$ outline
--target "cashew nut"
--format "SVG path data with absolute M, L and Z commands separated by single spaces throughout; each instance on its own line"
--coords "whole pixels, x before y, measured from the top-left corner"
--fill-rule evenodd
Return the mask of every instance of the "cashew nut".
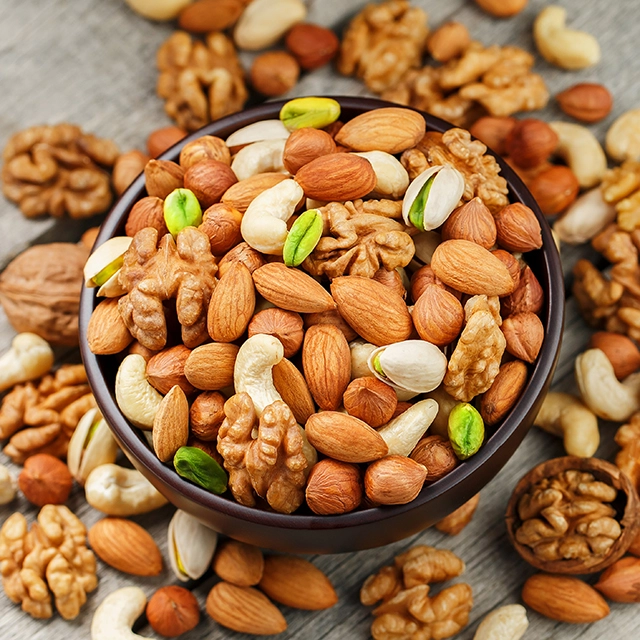
M 236 358 L 234 370 L 234 385 L 236 392 L 247 392 L 252 399 L 257 414 L 259 417 L 267 406 L 282 398 L 276 389 L 273 382 L 272 368 L 281 361 L 284 355 L 283 345 L 277 338 L 268 334 L 256 334 L 245 341 L 240 348 Z
M 149 19 L 159 21 L 167 21 L 175 19 L 186 6 L 190 4 L 193 0 L 125 0 L 130 7 L 139 14 Z
M 424 396 L 430 398 L 437 402 L 439 409 L 437 414 L 431 425 L 430 432 L 435 435 L 439 435 L 448 439 L 448 422 L 449 414 L 454 407 L 460 402 L 447 393 L 442 385 Z
M 282 255 L 284 244 L 288 233 L 287 222 L 294 212 L 297 205 L 303 196 L 303 189 L 293 180 L 287 179 L 264 191 L 253 200 L 248 207 L 242 219 L 241 226 L 241 233 L 244 240 L 253 248 L 261 252 L 272 255 Z
M 378 198 L 390 198 L 394 200 L 398 200 L 402 198 L 407 189 L 410 180 L 407 171 L 397 159 L 391 154 L 381 151 L 370 151 L 368 152 L 361 152 L 353 154 L 363 157 L 368 160 L 371 164 L 374 170 L 377 182 L 375 187 L 371 195 Z
M 616 211 L 614 206 L 604 201 L 601 188 L 597 187 L 583 194 L 572 204 L 566 212 L 555 224 L 553 228 L 561 240 L 569 244 L 581 244 L 590 240 L 616 219 Z
M 145 609 L 147 601 L 144 591 L 138 587 L 132 586 L 119 589 L 109 594 L 98 607 L 93 616 L 91 627 L 91 640 L 144 640 L 148 637 L 135 634 L 132 630 L 132 626 Z
M 607 132 L 605 143 L 607 152 L 612 159 L 618 162 L 623 162 L 626 160 L 631 160 L 635 161 L 640 160 L 640 109 L 634 109 L 624 113 L 616 119 Z
M 565 450 L 567 454 L 580 457 L 592 457 L 600 444 L 600 438 L 597 416 L 576 397 L 566 393 L 556 392 L 549 392 L 545 398 L 541 407 L 534 421 L 535 425 L 556 436 L 562 437 Z
M 21 383 L 34 380 L 46 374 L 52 367 L 54 360 L 54 355 L 49 343 L 34 333 L 20 333 L 13 339 L 11 348 L 0 357 L 0 392 Z
M 377 430 L 387 444 L 389 449 L 388 455 L 394 455 L 409 456 L 417 444 L 434 420 L 438 412 L 438 403 L 432 399 L 426 399 L 416 403 L 397 417 Z
M 632 414 L 640 410 L 640 373 L 631 374 L 622 383 L 617 380 L 613 366 L 603 351 L 599 349 L 590 349 L 577 357 L 575 364 L 575 375 L 584 402 L 598 417 L 608 420 L 619 422 L 624 422 L 630 418 Z
M 569 29 L 566 26 L 567 11 L 560 6 L 552 5 L 542 10 L 538 15 L 534 23 L 533 32 L 535 42 L 539 52 L 547 61 L 564 69 L 573 70 L 585 68 L 597 64 L 600 60 L 601 54 L 599 44 L 595 37 L 585 32 Z
M 279 119 L 271 120 L 264 120 L 252 123 L 232 133 L 226 140 L 227 147 L 234 147 L 269 140 L 285 139 L 289 137 L 290 133 L 283 123 Z
M 362 377 L 371 377 L 372 375 L 368 363 L 370 355 L 377 347 L 370 343 L 365 342 L 361 340 L 355 340 L 349 343 L 351 358 L 351 380 Z
M 0 464 L 0 505 L 8 504 L 10 502 L 14 499 L 16 492 L 16 481 L 6 466 Z
M 242 148 L 236 155 L 230 167 L 236 175 L 239 181 L 245 180 L 259 173 L 274 172 L 287 173 L 284 168 L 283 159 L 283 153 L 286 139 L 275 139 L 256 142 L 248 145 Z
M 146 377 L 146 360 L 140 354 L 129 354 L 122 362 L 117 372 L 115 386 L 116 401 L 121 411 L 130 422 L 140 428 L 149 430 L 153 428 L 154 418 L 163 397 L 148 381 Z
M 474 640 L 520 640 L 526 631 L 529 624 L 525 607 L 518 604 L 514 604 L 501 607 L 490 612 L 481 622 L 474 636 Z
M 599 184 L 607 170 L 607 160 L 603 148 L 592 132 L 584 126 L 572 123 L 555 121 L 549 124 L 558 136 L 558 143 L 554 153 L 565 160 L 577 178 L 581 188 L 590 188 Z
M 115 516 L 128 516 L 140 514 L 155 510 L 168 502 L 140 472 L 134 469 L 127 469 L 114 464 L 105 464 L 97 467 L 89 473 L 85 485 L 85 493 L 87 501 L 91 506 L 108 515 Z

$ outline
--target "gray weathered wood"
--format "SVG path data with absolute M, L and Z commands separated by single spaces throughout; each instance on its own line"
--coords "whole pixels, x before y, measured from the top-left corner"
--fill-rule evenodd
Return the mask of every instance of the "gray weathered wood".
M 123 149 L 142 148 L 148 132 L 169 123 L 155 94 L 155 50 L 171 31 L 171 25 L 150 23 L 131 12 L 121 0 L 28 0 L 2 0 L 0 15 L 0 85 L 3 94 L 0 112 L 0 145 L 15 131 L 37 123 L 76 122 L 99 135 L 115 138 Z M 474 520 L 456 539 L 432 530 L 387 547 L 359 553 L 318 557 L 314 562 L 329 575 L 339 592 L 340 602 L 330 611 L 310 613 L 285 610 L 290 629 L 280 637 L 338 640 L 369 637 L 370 613 L 358 604 L 358 590 L 365 577 L 392 559 L 394 554 L 418 542 L 452 549 L 468 563 L 463 579 L 473 587 L 475 602 L 469 627 L 457 637 L 470 640 L 479 620 L 494 607 L 519 601 L 521 584 L 534 571 L 520 560 L 507 541 L 502 519 L 509 494 L 522 473 L 541 461 L 563 453 L 560 441 L 533 429 L 511 461 L 482 492 L 481 504 Z M 579 81 L 593 80 L 605 83 L 616 97 L 613 115 L 593 129 L 601 138 L 614 117 L 638 104 L 634 81 L 640 74 L 640 57 L 636 53 L 640 30 L 636 0 L 601 2 L 594 0 L 564 0 L 573 26 L 593 32 L 602 44 L 603 60 L 597 67 L 577 73 L 562 72 L 539 60 L 537 68 L 543 74 L 553 94 Z M 43 639 L 88 638 L 91 616 L 99 602 L 114 588 L 137 583 L 150 595 L 157 587 L 174 581 L 168 569 L 156 579 L 135 579 L 100 564 L 100 584 L 75 622 L 65 622 L 57 615 L 49 621 L 34 621 L 0 595 L 0 639 Z M 515 44 L 532 50 L 531 22 L 545 1 L 531 0 L 527 9 L 513 20 L 495 21 L 464 0 L 420 0 L 415 2 L 427 10 L 431 27 L 453 17 L 469 26 L 473 37 L 486 43 Z M 75 240 L 89 223 L 77 224 L 64 220 L 25 220 L 13 205 L 0 199 L 0 265 L 31 243 L 60 239 Z M 591 626 L 572 626 L 551 622 L 531 612 L 527 638 L 534 640 L 640 638 L 640 619 L 635 606 L 614 604 L 610 617 Z M 558 389 L 574 390 L 573 359 L 586 345 L 589 334 L 572 301 L 568 301 L 565 337 L 554 386 Z M 333 94 L 369 95 L 359 81 L 338 77 L 329 67 L 305 76 L 290 95 Z M 364 0 L 310 0 L 310 19 L 329 26 L 341 26 L 364 4 Z M 167 559 L 166 530 L 172 507 L 134 519 L 150 531 Z M 198 628 L 184 637 L 191 640 L 242 637 L 218 627 L 205 614 Z M 89 527 L 102 516 L 86 504 L 77 486 L 68 504 Z M 37 511 L 21 497 L 0 510 L 0 523 L 15 509 L 33 519 Z M 597 454 L 610 458 L 616 449 L 613 439 L 615 425 L 602 425 L 602 444 Z M 590 252 L 586 247 L 562 250 L 566 275 L 578 258 Z M 0 314 L 0 350 L 8 347 L 13 333 L 4 316 Z M 546 119 L 564 118 L 552 101 L 544 113 Z M 211 582 L 194 591 L 203 607 Z M 156 637 L 147 627 L 143 635 Z

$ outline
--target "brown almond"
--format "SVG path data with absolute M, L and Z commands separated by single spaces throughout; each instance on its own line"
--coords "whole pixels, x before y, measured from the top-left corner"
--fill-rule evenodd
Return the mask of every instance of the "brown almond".
M 135 236 L 137 232 L 146 227 L 152 227 L 158 230 L 158 237 L 164 236 L 168 231 L 164 218 L 163 200 L 154 196 L 147 196 L 137 201 L 132 208 L 127 219 L 125 230 L 126 235 L 131 237 Z
M 367 341 L 379 346 L 390 344 L 408 339 L 413 331 L 413 323 L 404 300 L 394 291 L 374 280 L 358 276 L 343 276 L 334 279 L 331 284 L 331 291 L 341 315 L 357 333 Z
M 501 421 L 517 402 L 527 382 L 528 372 L 525 363 L 519 360 L 515 360 L 502 365 L 490 388 L 483 394 L 480 407 L 480 413 L 486 425 L 494 425 Z
M 118 298 L 107 298 L 100 302 L 94 310 L 90 318 L 87 328 L 87 340 L 90 351 L 97 355 L 107 355 L 119 353 L 125 349 L 133 340 L 118 310 Z
M 416 302 L 412 313 L 412 317 L 416 330 L 421 338 L 426 341 L 441 346 L 447 345 L 457 338 L 461 331 L 464 323 L 464 311 L 461 303 L 455 296 L 435 284 L 427 286 Z
M 302 128 L 292 132 L 285 144 L 283 155 L 283 163 L 286 170 L 293 175 L 304 165 L 321 156 L 335 153 L 336 147 L 334 140 L 329 134 L 321 130 L 310 128 Z
M 147 138 L 147 149 L 148 153 L 151 158 L 156 158 L 161 155 L 171 147 L 188 135 L 186 131 L 174 125 L 170 125 L 152 131 Z
M 184 372 L 187 379 L 196 389 L 205 390 L 219 390 L 233 384 L 234 365 L 239 349 L 237 345 L 229 343 L 211 343 L 195 348 L 185 362 Z
M 262 578 L 264 567 L 264 558 L 261 550 L 257 547 L 233 540 L 226 540 L 218 547 L 213 562 L 213 570 L 222 580 L 241 587 L 249 587 L 258 584 Z
M 390 386 L 376 378 L 367 376 L 353 380 L 346 389 L 343 396 L 343 403 L 346 411 L 374 428 L 378 428 L 390 421 L 397 406 L 397 394 Z
M 298 269 L 287 267 L 283 263 L 273 262 L 256 269 L 252 274 L 256 288 L 261 295 L 276 306 L 284 309 L 301 313 L 309 313 L 320 312 L 335 308 L 336 304 L 330 294 L 315 280 L 309 275 Z
M 477 197 L 454 210 L 444 224 L 441 231 L 443 240 L 456 239 L 468 240 L 490 250 L 495 244 L 497 235 L 496 224 L 489 210 L 479 197 Z
M 271 172 L 269 173 L 261 173 L 240 181 L 230 187 L 221 197 L 221 201 L 231 206 L 240 212 L 244 213 L 253 200 L 261 193 L 274 186 L 287 178 L 286 174 Z
M 272 368 L 274 386 L 284 401 L 289 406 L 297 422 L 304 425 L 308 419 L 315 411 L 315 406 L 306 381 L 303 375 L 295 365 L 288 358 L 284 358 Z
M 307 560 L 297 557 L 281 555 L 272 555 L 265 558 L 264 572 L 259 584 L 260 589 L 273 600 L 290 607 L 306 610 L 321 610 L 330 608 L 337 603 L 338 597 L 330 581 L 324 573 Z
M 184 369 L 186 361 L 192 351 L 183 345 L 176 345 L 176 346 L 160 351 L 148 360 L 146 372 L 147 379 L 152 386 L 158 390 L 161 394 L 166 395 L 173 386 L 177 385 L 187 394 L 193 393 L 194 387 L 189 383 L 184 374 Z
M 559 93 L 556 97 L 560 107 L 566 114 L 578 120 L 588 123 L 595 123 L 607 117 L 611 111 L 613 104 L 613 97 L 606 87 L 602 85 L 594 83 L 579 83 Z
M 500 246 L 510 251 L 517 252 L 528 252 L 542 247 L 541 229 L 540 224 L 533 211 L 528 207 L 520 203 L 515 203 L 502 208 L 495 216 L 495 223 L 497 230 L 497 238 Z
M 314 24 L 306 23 L 297 23 L 287 34 L 285 41 L 286 46 L 290 53 L 295 57 L 302 68 L 306 70 L 316 69 L 326 64 L 334 58 L 340 47 L 340 42 L 337 36 L 331 29 Z
M 589 347 L 599 349 L 603 351 L 611 363 L 617 378 L 621 381 L 640 367 L 640 352 L 634 342 L 624 335 L 610 332 L 601 331 L 593 334 L 590 339 Z
M 368 462 L 381 458 L 387 454 L 388 446 L 379 433 L 362 421 L 352 416 L 336 411 L 325 411 L 313 414 L 306 422 L 305 429 L 309 441 L 317 450 L 331 458 L 345 462 L 357 463 Z
M 160 574 L 162 570 L 162 556 L 152 536 L 144 529 L 134 522 L 123 518 L 108 517 L 99 521 L 89 529 L 88 534 L 89 543 L 96 554 L 102 561 L 121 572 L 139 576 L 155 576 Z
M 517 358 L 529 363 L 533 363 L 538 355 L 544 339 L 544 328 L 539 318 L 535 313 L 528 312 L 511 315 L 503 321 L 501 328 L 506 340 L 506 347 L 507 351 Z
M 630 603 L 640 603 L 640 558 L 625 557 L 617 561 L 607 568 L 601 575 L 594 587 L 603 594 L 606 598 L 615 602 Z
M 192 165 L 184 174 L 184 187 L 192 191 L 195 195 L 203 208 L 207 208 L 217 203 L 225 192 L 234 184 L 238 181 L 235 174 L 228 165 L 223 162 L 216 160 L 205 160 Z
M 497 249 L 490 252 L 496 257 L 506 266 L 514 282 L 514 287 L 517 288 L 520 280 L 521 270 L 521 265 L 512 253 L 509 252 L 502 249 Z
M 164 397 L 160 403 L 154 418 L 152 434 L 153 447 L 158 458 L 163 462 L 170 462 L 179 448 L 186 445 L 189 437 L 189 407 L 187 399 L 181 388 L 176 384 Z
M 367 468 L 364 480 L 365 491 L 368 498 L 375 504 L 388 505 L 406 504 L 414 500 L 420 492 L 426 479 L 427 469 L 421 464 L 410 458 L 397 455 L 391 455 L 371 463 Z
M 144 170 L 145 178 L 145 184 L 148 196 L 154 196 L 163 200 L 175 189 L 183 187 L 184 181 L 184 169 L 175 163 L 170 161 L 152 159 L 147 164 Z
M 246 2 L 239 0 L 198 0 L 186 6 L 180 13 L 178 23 L 180 28 L 193 33 L 207 33 L 213 31 L 221 31 L 235 24 L 245 8 Z
M 262 53 L 254 58 L 249 74 L 252 86 L 257 92 L 265 96 L 276 97 L 284 94 L 291 90 L 297 83 L 300 73 L 300 67 L 295 57 L 288 52 L 275 50 Z
M 253 274 L 254 271 L 265 264 L 265 259 L 260 253 L 251 247 L 245 242 L 241 242 L 226 253 L 222 258 L 218 264 L 218 277 L 221 278 L 234 262 L 242 262 L 249 270 Z
M 312 511 L 319 515 L 336 515 L 350 512 L 356 509 L 362 502 L 363 492 L 362 473 L 357 465 L 325 458 L 314 465 L 308 479 L 305 494 L 307 504 Z

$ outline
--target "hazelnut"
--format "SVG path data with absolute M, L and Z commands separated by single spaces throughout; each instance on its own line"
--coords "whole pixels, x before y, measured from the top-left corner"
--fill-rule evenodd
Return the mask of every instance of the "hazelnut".
M 316 69 L 330 62 L 338 52 L 340 43 L 335 33 L 329 29 L 318 25 L 306 23 L 298 23 L 288 33 L 285 40 L 285 44 L 290 53 L 295 57 L 302 69 L 309 70 Z
M 200 613 L 197 599 L 190 591 L 182 587 L 174 586 L 165 586 L 156 591 L 147 604 L 146 615 L 150 625 L 156 633 L 166 637 L 175 637 L 183 634 L 195 628 L 200 621 Z
M 512 117 L 498 117 L 486 116 L 479 119 L 471 126 L 469 130 L 471 134 L 482 142 L 491 150 L 495 153 L 503 156 L 507 154 L 506 143 L 507 138 L 518 121 Z
M 481 396 L 480 413 L 486 425 L 494 425 L 501 421 L 516 403 L 528 379 L 528 372 L 527 367 L 521 360 L 513 360 L 502 365 L 490 388 Z
M 420 492 L 424 484 L 427 473 L 427 469 L 421 464 L 410 458 L 398 455 L 390 455 L 373 462 L 367 467 L 364 480 L 365 490 L 367 498 L 374 503 L 384 505 L 405 504 L 414 500 Z
M 300 71 L 299 64 L 293 56 L 283 51 L 270 51 L 256 57 L 251 68 L 250 76 L 253 87 L 260 93 L 266 96 L 274 97 L 282 95 L 291 90 L 297 83 Z
M 154 196 L 147 196 L 137 201 L 132 208 L 128 216 L 125 228 L 126 235 L 132 237 L 143 228 L 152 227 L 158 230 L 158 236 L 161 237 L 168 232 L 164 218 L 163 205 L 163 200 Z
M 119 156 L 116 160 L 113 167 L 112 178 L 113 187 L 118 195 L 121 195 L 144 170 L 146 164 L 149 160 L 149 156 L 138 150 L 132 150 Z
M 520 264 L 513 254 L 507 251 L 500 249 L 490 252 L 496 257 L 506 266 L 514 282 L 515 287 L 517 288 L 520 278 L 521 272 L 521 268 Z
M 195 399 L 190 409 L 190 423 L 191 433 L 199 439 L 208 442 L 216 442 L 218 431 L 225 417 L 224 408 L 225 400 L 221 393 L 214 391 L 207 391 L 199 394 Z
M 537 313 L 541 310 L 544 298 L 544 294 L 541 285 L 528 265 L 521 270 L 519 283 L 514 291 L 507 296 L 501 298 L 501 314 L 504 319 L 512 314 L 527 312 Z
M 374 428 L 380 427 L 391 420 L 397 405 L 397 396 L 395 391 L 388 385 L 376 378 L 370 377 L 361 377 L 354 380 L 349 384 L 343 395 L 343 401 L 344 407 L 349 414 L 360 419 Z
M 432 435 L 421 439 L 416 446 L 410 456 L 412 458 L 427 468 L 427 474 L 425 482 L 434 482 L 443 477 L 456 467 L 458 463 L 458 459 L 454 452 L 452 445 L 448 440 L 438 435 Z
M 411 277 L 411 295 L 414 302 L 417 301 L 428 285 L 434 284 L 442 288 L 446 288 L 444 284 L 434 273 L 430 265 L 424 265 L 417 270 Z
M 231 165 L 231 157 L 229 149 L 223 140 L 215 136 L 206 135 L 186 144 L 182 149 L 180 153 L 179 162 L 180 166 L 186 171 L 192 166 L 204 160 L 217 160 L 227 165 Z
M 579 183 L 574 173 L 569 167 L 559 165 L 553 166 L 539 173 L 528 183 L 528 187 L 544 214 L 550 216 L 560 213 L 566 209 L 575 201 L 580 188 Z
M 147 149 L 148 153 L 151 158 L 156 158 L 162 154 L 175 144 L 181 140 L 187 135 L 186 131 L 176 126 L 172 125 L 155 130 L 148 135 L 147 142 Z
M 183 187 L 184 177 L 184 171 L 180 166 L 173 162 L 169 161 L 152 159 L 147 164 L 144 170 L 146 190 L 149 196 L 154 196 L 164 200 L 170 193 L 176 189 Z
M 211 245 L 211 252 L 215 255 L 223 255 L 237 245 L 242 241 L 241 229 L 242 215 L 241 213 L 229 205 L 224 203 L 217 203 L 206 209 L 203 215 L 203 221 L 198 229 L 203 232 L 209 237 Z
M 26 499 L 34 505 L 41 507 L 47 504 L 62 504 L 66 502 L 69 496 L 73 482 L 71 474 L 67 466 L 57 458 L 49 454 L 35 454 L 27 459 L 18 478 L 18 484 Z
M 241 242 L 226 253 L 222 258 L 218 264 L 218 277 L 221 278 L 229 267 L 234 262 L 242 262 L 249 270 L 252 274 L 257 269 L 265 264 L 266 262 L 262 255 L 257 251 L 251 247 L 245 242 Z
M 533 211 L 528 207 L 520 203 L 515 203 L 502 208 L 495 216 L 495 223 L 497 230 L 497 237 L 499 245 L 510 251 L 519 252 L 527 252 L 542 247 L 541 227 Z
M 496 224 L 489 210 L 478 196 L 453 211 L 442 227 L 442 240 L 459 239 L 471 241 L 487 249 L 492 248 L 496 241 Z
M 640 352 L 632 340 L 621 334 L 601 331 L 593 334 L 590 340 L 589 347 L 599 349 L 603 351 L 613 366 L 616 377 L 621 381 L 640 367 Z
M 400 273 L 394 269 L 390 271 L 384 268 L 379 268 L 374 274 L 372 279 L 395 291 L 401 298 L 406 299 L 407 293 Z
M 302 317 L 297 313 L 277 308 L 268 308 L 255 314 L 248 326 L 248 337 L 258 334 L 267 334 L 272 335 L 279 339 L 284 348 L 284 357 L 289 358 L 296 354 L 302 345 L 304 335 L 303 322 Z
M 505 144 L 507 153 L 515 164 L 524 169 L 530 169 L 539 165 L 546 161 L 555 150 L 558 143 L 558 135 L 550 126 L 541 120 L 533 118 L 527 118 L 517 122 L 506 138 Z
M 356 465 L 327 458 L 316 463 L 312 469 L 307 482 L 306 491 L 306 498 L 307 504 L 312 511 L 319 515 L 333 515 L 351 512 L 360 506 L 363 496 L 362 478 L 360 468 Z
M 578 120 L 588 123 L 594 123 L 603 119 L 609 115 L 613 105 L 613 99 L 611 94 L 606 87 L 599 84 L 591 83 L 581 83 L 571 87 L 560 93 L 556 97 L 560 107 L 566 114 Z
M 190 394 L 194 392 L 194 388 L 187 380 L 184 373 L 185 362 L 192 351 L 182 344 L 161 351 L 151 357 L 147 363 L 146 373 L 147 379 L 152 386 L 158 390 L 161 394 L 166 395 L 171 389 L 175 385 L 179 386 L 186 395 Z
M 332 137 L 324 131 L 311 128 L 301 128 L 292 132 L 285 144 L 283 155 L 283 163 L 286 170 L 293 175 L 303 166 L 318 157 L 336 152 L 336 145 Z
M 445 63 L 454 58 L 461 56 L 470 44 L 471 40 L 468 30 L 463 24 L 453 21 L 442 24 L 438 29 L 431 33 L 427 41 L 427 49 L 432 58 L 438 62 Z
M 444 346 L 449 344 L 459 336 L 464 322 L 464 311 L 461 303 L 455 296 L 437 285 L 432 284 L 427 286 L 414 305 L 412 316 L 416 330 L 422 339 L 438 346 Z
M 501 328 L 506 340 L 506 350 L 515 357 L 529 363 L 533 363 L 538 355 L 544 339 L 544 328 L 540 319 L 535 313 L 527 312 L 511 315 L 503 321 Z
M 217 160 L 204 160 L 191 166 L 184 174 L 184 184 L 185 188 L 190 189 L 195 195 L 203 208 L 207 208 L 218 202 L 227 189 L 237 182 L 237 178 L 235 174 L 228 165 Z
M 349 343 L 354 340 L 359 336 L 342 317 L 337 309 L 331 309 L 326 311 L 313 313 L 308 313 L 304 314 L 304 324 L 305 330 L 317 324 L 330 324 L 339 328 Z

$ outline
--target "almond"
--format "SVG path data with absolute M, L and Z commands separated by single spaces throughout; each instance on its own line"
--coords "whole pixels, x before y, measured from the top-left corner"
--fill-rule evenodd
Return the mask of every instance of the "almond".
M 621 334 L 600 331 L 593 334 L 590 340 L 589 347 L 599 349 L 603 351 L 611 363 L 617 378 L 621 381 L 640 367 L 640 352 L 634 343 L 627 337 Z
M 173 386 L 177 385 L 187 394 L 193 394 L 194 388 L 188 381 L 184 373 L 185 362 L 192 351 L 183 345 L 177 345 L 163 350 L 151 357 L 147 363 L 146 373 L 147 379 L 151 385 L 164 395 L 168 393 Z
M 261 173 L 240 181 L 230 187 L 221 197 L 221 201 L 231 206 L 240 212 L 244 213 L 252 201 L 262 192 L 274 186 L 287 178 L 286 174 L 271 172 L 273 173 Z
M 180 13 L 178 20 L 180 28 L 193 33 L 207 33 L 211 31 L 221 31 L 235 24 L 242 13 L 246 3 L 241 0 L 197 0 L 191 4 L 187 5 Z
M 256 299 L 252 276 L 248 268 L 239 261 L 231 265 L 221 277 L 213 292 L 208 309 L 207 325 L 208 333 L 214 341 L 227 343 L 235 341 L 244 334 L 254 313 Z
M 599 591 L 607 598 L 615 602 L 632 603 L 640 603 L 640 558 L 625 557 L 617 561 L 607 568 L 601 575 L 598 581 L 594 586 Z
M 506 140 L 509 134 L 517 122 L 516 118 L 510 117 L 495 117 L 487 116 L 479 119 L 471 126 L 469 130 L 471 134 L 485 144 L 490 150 L 499 155 L 507 155 Z
M 336 146 L 332 137 L 324 131 L 311 128 L 302 128 L 292 132 L 285 144 L 283 155 L 283 163 L 286 170 L 294 176 L 299 169 L 316 158 L 336 152 Z
M 390 421 L 397 406 L 397 395 L 393 388 L 374 377 L 362 377 L 354 380 L 349 384 L 343 396 L 343 404 L 349 414 L 358 418 L 374 428 L 378 428 Z
M 131 237 L 135 236 L 137 232 L 146 227 L 152 227 L 158 229 L 158 236 L 161 237 L 168 232 L 164 218 L 163 204 L 163 200 L 157 197 L 148 196 L 137 201 L 133 206 L 129 214 L 125 227 L 125 231 L 126 235 Z
M 282 555 L 274 555 L 265 557 L 264 572 L 259 584 L 260 589 L 266 593 L 272 600 L 293 608 L 308 610 L 321 610 L 330 608 L 337 603 L 338 597 L 331 583 L 325 574 L 310 562 L 302 558 Z
M 315 280 L 301 270 L 287 267 L 283 263 L 273 262 L 265 265 L 254 271 L 252 275 L 257 290 L 267 300 L 280 308 L 301 313 L 309 313 L 320 312 L 335 308 L 336 304 L 330 294 Z
M 511 315 L 503 321 L 501 328 L 506 340 L 506 348 L 509 353 L 517 358 L 529 363 L 533 363 L 538 355 L 544 339 L 544 328 L 538 316 L 530 312 L 526 312 Z
M 147 138 L 147 149 L 148 153 L 151 158 L 156 158 L 161 155 L 171 147 L 188 135 L 186 131 L 174 125 L 169 126 L 157 129 L 151 132 Z
M 429 284 L 424 290 L 414 305 L 412 317 L 416 330 L 422 339 L 439 346 L 446 346 L 455 340 L 461 332 L 464 321 L 464 311 L 461 303 L 455 296 L 435 284 Z
M 249 270 L 252 275 L 254 271 L 265 264 L 265 259 L 260 253 L 251 247 L 245 242 L 242 242 L 227 252 L 222 258 L 218 264 L 218 277 L 221 278 L 234 262 L 242 262 Z
M 222 580 L 241 587 L 250 587 L 259 583 L 263 575 L 264 561 L 262 551 L 257 547 L 233 540 L 227 540 L 218 547 L 213 563 L 213 570 Z
M 304 334 L 302 317 L 297 313 L 273 307 L 261 311 L 254 315 L 248 327 L 248 336 L 250 337 L 259 333 L 272 335 L 278 338 L 284 347 L 284 354 L 285 358 L 290 358 L 298 352 L 302 345 Z
M 113 166 L 112 177 L 112 183 L 115 190 L 118 195 L 122 194 L 144 170 L 149 158 L 146 154 L 138 150 L 133 150 L 126 153 L 121 154 L 116 160 Z
M 375 172 L 370 162 L 364 158 L 350 153 L 333 153 L 319 157 L 300 168 L 296 174 L 296 181 L 302 188 L 307 197 L 323 201 L 342 201 L 353 200 L 363 197 L 372 191 L 376 185 L 377 180 Z
M 206 601 L 206 609 L 211 618 L 219 624 L 235 631 L 257 635 L 270 635 L 280 633 L 286 630 L 287 624 L 280 611 L 261 592 L 249 587 L 240 587 L 224 582 L 220 582 L 211 589 Z
M 514 282 L 506 266 L 497 258 L 486 249 L 468 240 L 448 240 L 437 246 L 433 254 L 431 264 L 434 274 L 446 284 L 457 290 L 471 295 L 484 294 L 488 296 L 504 296 L 514 291 Z
M 164 200 L 175 189 L 183 187 L 184 179 L 184 169 L 175 163 L 170 161 L 152 159 L 146 165 L 144 170 L 145 178 L 145 184 L 148 196 L 154 196 Z
M 487 425 L 494 425 L 501 421 L 518 400 L 527 382 L 528 374 L 526 365 L 521 360 L 515 360 L 502 365 L 490 388 L 484 394 L 481 399 L 480 412 L 483 419 Z
M 459 239 L 471 241 L 487 249 L 491 249 L 495 244 L 497 235 L 496 224 L 492 215 L 480 198 L 476 197 L 453 211 L 443 226 L 441 232 L 442 240 Z
M 118 309 L 118 298 L 107 298 L 100 302 L 94 310 L 90 318 L 87 328 L 87 340 L 90 351 L 97 355 L 107 355 L 119 353 L 125 349 L 132 342 L 133 338 L 124 323 Z
M 397 455 L 391 455 L 375 461 L 367 467 L 364 480 L 365 491 L 368 498 L 375 504 L 388 505 L 406 504 L 414 500 L 420 492 L 426 479 L 427 469 L 421 464 L 410 458 Z
M 203 345 L 194 349 L 185 362 L 185 375 L 188 381 L 197 389 L 208 391 L 222 389 L 233 384 L 234 365 L 239 349 L 237 345 L 229 343 L 212 343 Z
M 537 313 L 541 310 L 544 299 L 544 294 L 541 285 L 528 265 L 522 269 L 518 283 L 514 291 L 508 296 L 504 297 L 501 301 L 501 314 L 504 319 L 512 314 L 528 312 Z
M 388 446 L 380 434 L 361 420 L 343 413 L 334 411 L 325 411 L 313 414 L 306 422 L 305 429 L 309 441 L 317 450 L 331 458 L 345 462 L 358 463 L 376 460 L 386 455 L 388 451 Z
M 566 114 L 578 120 L 588 123 L 595 123 L 607 117 L 611 111 L 613 104 L 613 99 L 611 94 L 606 87 L 599 84 L 591 83 L 580 83 L 569 88 L 558 94 L 556 97 L 560 107 Z
M 153 446 L 155 453 L 161 462 L 170 462 L 179 448 L 186 445 L 189 437 L 189 407 L 186 396 L 180 387 L 175 385 L 164 397 L 160 403 L 154 418 L 152 434 Z
M 514 282 L 514 286 L 517 288 L 520 280 L 521 270 L 520 264 L 514 255 L 507 251 L 501 249 L 497 249 L 490 252 L 496 257 L 506 266 Z
M 320 408 L 326 410 L 336 410 L 342 405 L 342 397 L 350 381 L 351 369 L 351 358 L 349 346 L 343 333 L 336 327 L 332 325 L 315 325 L 307 330 L 304 340 L 302 352 L 302 361 L 304 373 L 312 396 Z
M 358 276 L 343 276 L 334 279 L 331 284 L 331 290 L 341 315 L 358 334 L 368 342 L 381 346 L 408 339 L 413 331 L 413 324 L 405 302 L 398 294 L 374 280 Z
M 312 511 L 319 515 L 336 515 L 350 512 L 356 509 L 362 503 L 363 491 L 362 477 L 359 467 L 356 465 L 325 458 L 314 465 L 309 476 L 305 492 L 307 504 Z
M 306 381 L 303 375 L 295 365 L 288 358 L 283 358 L 272 370 L 274 385 L 282 397 L 283 401 L 289 406 L 297 422 L 304 425 L 308 419 L 315 411 L 315 406 Z
M 140 576 L 158 576 L 162 570 L 162 556 L 152 536 L 144 529 L 137 524 L 127 519 L 112 517 L 108 517 L 99 521 L 89 529 L 88 538 L 92 548 L 101 560 L 110 566 L 125 573 Z
M 539 573 L 532 576 L 525 582 L 522 593 L 522 598 L 526 605 L 546 617 L 563 622 L 580 624 L 585 623 L 591 623 L 606 617 L 610 611 L 609 607 L 600 594 L 587 584 L 576 578 L 550 574 Z
M 495 216 L 495 225 L 497 229 L 497 237 L 499 245 L 510 251 L 517 252 L 528 252 L 542 247 L 541 229 L 540 224 L 533 211 L 528 207 L 520 203 L 515 203 L 502 208 Z
M 368 151 L 379 150 L 394 155 L 416 146 L 425 135 L 426 125 L 424 118 L 419 112 L 404 108 L 393 107 L 372 110 L 357 116 L 345 124 L 336 135 L 335 139 L 338 144 L 357 151 Z
M 302 68 L 306 70 L 313 70 L 326 64 L 334 58 L 341 46 L 337 36 L 332 30 L 315 24 L 299 23 L 292 28 L 288 33 L 285 40 L 285 44 L 290 53 L 295 57 Z
M 224 193 L 233 185 L 238 181 L 236 175 L 227 164 L 217 160 L 203 160 L 190 167 L 184 174 L 184 187 L 191 190 L 195 195 L 203 208 L 207 208 L 218 202 Z
M 540 165 L 546 161 L 555 150 L 558 143 L 558 135 L 548 124 L 541 120 L 533 118 L 525 118 L 517 122 L 510 132 L 505 142 L 506 146 L 506 151 L 512 161 L 522 169 L 530 169 Z

